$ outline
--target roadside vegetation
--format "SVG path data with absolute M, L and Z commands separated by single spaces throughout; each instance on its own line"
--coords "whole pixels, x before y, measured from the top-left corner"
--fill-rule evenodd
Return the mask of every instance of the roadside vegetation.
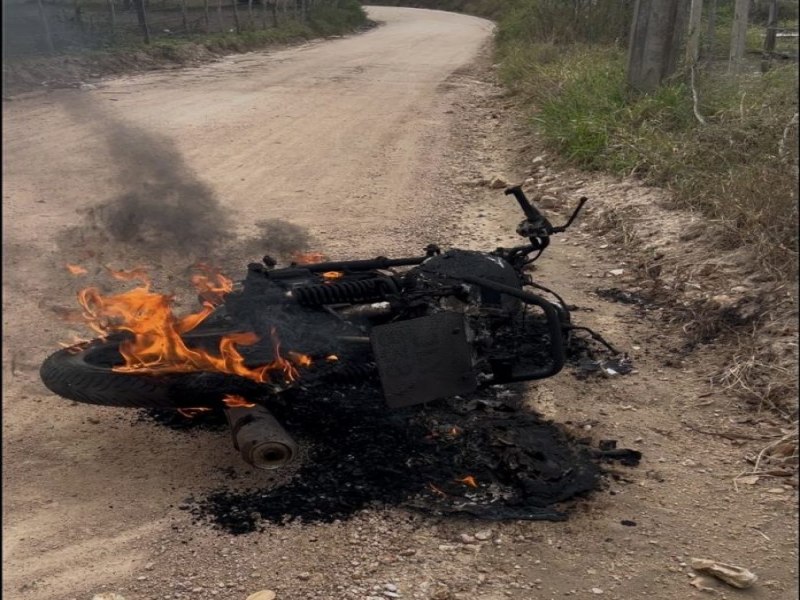
M 370 25 L 359 0 L 307 0 L 303 3 L 278 0 L 220 1 L 209 4 L 208 0 L 143 0 L 146 7 L 147 40 L 135 9 L 135 0 L 78 0 L 65 3 L 60 0 L 50 0 L 38 12 L 34 3 L 10 1 L 5 8 L 3 77 L 5 94 L 48 85 L 76 84 L 92 76 L 142 69 L 157 68 L 166 64 L 189 64 L 211 59 L 221 55 L 250 51 L 271 45 L 291 43 L 321 37 L 347 34 Z
M 709 252 L 740 252 L 746 263 L 739 266 L 742 277 L 755 277 L 756 307 L 737 312 L 730 304 L 709 300 L 686 311 L 684 299 L 674 298 L 691 343 L 723 338 L 732 350 L 729 363 L 718 379 L 756 403 L 796 417 L 797 397 L 796 343 L 788 356 L 775 351 L 775 336 L 797 334 L 792 324 L 796 316 L 798 264 L 798 107 L 797 38 L 778 39 L 779 58 L 762 58 L 765 12 L 754 9 L 748 34 L 748 63 L 742 73 L 730 73 L 727 60 L 732 16 L 732 3 L 720 2 L 714 27 L 704 21 L 701 59 L 694 73 L 685 66 L 653 93 L 643 95 L 626 87 L 626 46 L 633 2 L 562 3 L 549 0 L 514 0 L 499 21 L 497 44 L 501 78 L 530 107 L 531 121 L 544 143 L 573 165 L 623 176 L 634 175 L 649 183 L 669 189 L 676 205 L 706 216 L 708 227 L 701 240 Z M 784 2 L 781 8 L 787 26 L 797 27 L 797 2 Z M 791 290 L 788 305 L 785 289 Z
M 727 68 L 734 2 L 718 0 L 715 22 L 709 24 L 707 10 L 702 25 L 701 56 L 694 73 L 685 65 L 655 92 L 641 95 L 626 86 L 626 53 L 634 0 L 507 0 L 399 0 L 393 4 L 462 11 L 497 19 L 496 50 L 501 79 L 527 109 L 532 129 L 565 163 L 589 170 L 629 176 L 669 189 L 676 207 L 686 208 L 704 216 L 708 225 L 698 240 L 710 255 L 736 252 L 741 278 L 750 279 L 756 301 L 748 303 L 747 314 L 709 300 L 689 306 L 685 298 L 659 287 L 659 302 L 670 302 L 692 345 L 716 339 L 731 349 L 729 363 L 717 379 L 724 385 L 737 390 L 758 406 L 770 406 L 795 419 L 797 414 L 796 315 L 798 266 L 798 109 L 797 37 L 779 37 L 775 55 L 767 61 L 762 55 L 769 2 L 753 2 L 747 36 L 747 67 L 736 75 Z M 797 29 L 798 1 L 780 0 L 780 26 Z M 788 333 L 793 351 L 776 351 L 774 340 Z M 730 289 L 738 282 L 722 281 Z

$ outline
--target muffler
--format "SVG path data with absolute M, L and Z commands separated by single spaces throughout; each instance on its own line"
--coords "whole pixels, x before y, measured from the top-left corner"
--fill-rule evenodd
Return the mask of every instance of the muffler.
M 243 459 L 249 464 L 258 469 L 265 470 L 274 470 L 286 466 L 296 457 L 298 450 L 297 444 L 289 434 L 266 408 L 258 404 L 251 407 L 234 407 L 225 409 L 227 419 L 231 428 L 234 448 L 239 451 Z

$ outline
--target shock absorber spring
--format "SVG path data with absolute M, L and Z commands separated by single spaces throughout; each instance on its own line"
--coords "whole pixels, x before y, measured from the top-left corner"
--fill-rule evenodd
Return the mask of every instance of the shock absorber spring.
M 385 277 L 356 281 L 345 281 L 296 287 L 293 291 L 293 295 L 299 304 L 306 306 L 319 306 L 327 304 L 335 304 L 373 302 L 384 300 L 388 294 L 397 291 L 397 283 L 391 278 Z

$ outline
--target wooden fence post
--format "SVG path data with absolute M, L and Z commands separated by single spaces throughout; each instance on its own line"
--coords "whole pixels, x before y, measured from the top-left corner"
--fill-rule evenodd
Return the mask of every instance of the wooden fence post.
M 50 53 L 54 53 L 55 50 L 51 33 L 49 25 L 46 14 L 44 8 L 42 0 L 37 0 L 38 10 L 44 34 L 45 42 Z
M 239 16 L 238 9 L 238 4 L 239 0 L 232 0 L 233 13 L 234 15 L 235 31 L 237 35 L 241 33 L 241 29 Z
M 774 52 L 776 44 L 778 19 L 778 0 L 772 0 L 769 7 L 769 11 L 766 35 L 765 39 L 764 48 L 765 53 L 770 54 Z
M 734 18 L 732 26 L 731 42 L 729 58 L 729 71 L 741 71 L 746 48 L 746 41 L 749 11 L 751 0 L 735 0 L 734 13 Z
M 116 22 L 115 8 L 114 4 L 114 0 L 107 0 L 107 4 L 109 12 L 109 16 L 110 28 L 112 36 L 115 34 Z
M 145 7 L 144 0 L 133 0 L 135 7 L 139 24 L 143 34 L 145 44 L 150 44 L 150 34 Z
M 182 27 L 184 32 L 187 33 L 189 32 L 188 23 L 187 4 L 186 0 L 180 0 L 181 13 L 182 21 Z

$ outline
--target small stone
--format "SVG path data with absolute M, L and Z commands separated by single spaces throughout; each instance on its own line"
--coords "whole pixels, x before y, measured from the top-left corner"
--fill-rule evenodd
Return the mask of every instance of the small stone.
M 613 276 L 620 276 L 624 274 L 624 269 L 613 269 L 608 271 L 609 274 Z
M 782 494 L 786 491 L 782 488 L 771 488 L 767 490 L 768 493 L 777 494 Z
M 275 600 L 277 596 L 276 592 L 269 590 L 262 590 L 252 594 L 248 596 L 246 600 Z
M 486 541 L 490 539 L 493 533 L 489 530 L 483 530 L 476 532 L 474 535 L 475 539 L 482 541 Z
M 309 572 L 301 572 L 298 576 L 299 579 L 304 581 L 310 579 L 311 575 Z
M 398 590 L 397 586 L 392 583 L 388 583 L 384 585 L 384 588 L 388 591 L 393 592 L 397 592 Z
M 503 179 L 497 176 L 496 176 L 489 180 L 488 186 L 492 189 L 500 189 L 508 187 L 508 183 Z
M 104 592 L 106 593 L 95 594 L 91 600 L 126 600 L 122 595 L 112 592 Z
M 460 534 L 459 538 L 462 543 L 468 544 L 472 544 L 476 541 L 475 537 L 471 535 L 466 533 L 461 533 L 463 534 Z
M 600 595 L 604 593 L 602 589 L 600 588 L 595 587 L 591 589 L 591 593 L 592 593 L 596 595 Z

